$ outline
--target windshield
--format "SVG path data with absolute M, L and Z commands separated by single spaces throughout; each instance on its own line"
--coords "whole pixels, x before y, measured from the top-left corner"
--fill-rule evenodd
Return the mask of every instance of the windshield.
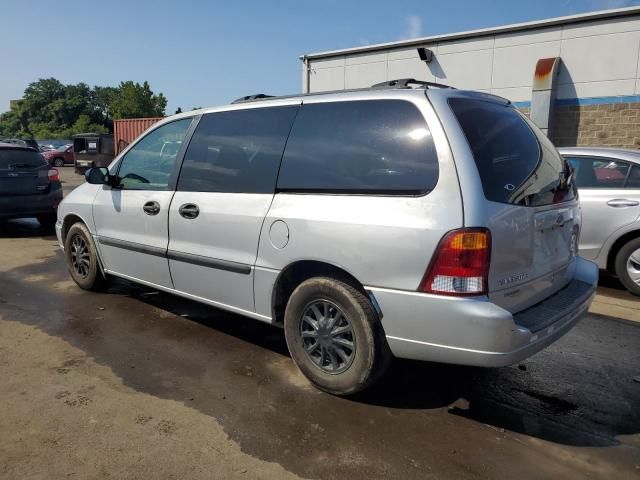
M 509 104 L 502 104 L 490 101 L 464 98 L 450 98 L 449 103 L 462 129 L 472 151 L 482 184 L 485 196 L 490 201 L 531 206 L 545 205 L 567 201 L 575 197 L 575 185 L 571 184 L 570 169 L 547 137 L 524 116 Z
M 70 145 L 68 144 L 64 145 L 63 145 L 57 148 L 56 147 L 56 151 L 61 152 L 65 152 L 66 150 Z
M 5 149 L 0 149 L 0 170 L 17 169 L 28 169 L 40 167 L 47 164 L 39 152 L 29 150 L 9 148 Z

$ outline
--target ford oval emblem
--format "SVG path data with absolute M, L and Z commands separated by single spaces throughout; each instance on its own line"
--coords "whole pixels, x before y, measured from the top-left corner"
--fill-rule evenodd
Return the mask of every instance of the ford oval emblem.
M 504 186 L 504 189 L 508 191 L 511 191 L 515 190 L 515 185 L 509 183 Z

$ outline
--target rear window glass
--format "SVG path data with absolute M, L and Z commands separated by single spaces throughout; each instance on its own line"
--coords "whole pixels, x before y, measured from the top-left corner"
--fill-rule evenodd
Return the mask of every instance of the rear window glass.
M 327 193 L 358 193 L 410 195 L 422 194 L 433 189 L 438 181 L 438 160 L 432 137 L 424 119 L 418 109 L 409 102 L 396 100 L 335 102 L 303 105 L 295 121 L 285 149 L 278 181 L 278 189 L 282 191 L 293 191 Z
M 46 162 L 40 153 L 31 150 L 13 149 L 8 148 L 6 149 L 0 149 L 0 169 L 9 169 L 30 168 L 39 167 L 47 163 Z
M 569 200 L 575 197 L 575 189 L 570 180 L 570 170 L 551 142 L 527 119 L 511 106 L 488 101 L 464 98 L 450 98 L 449 103 L 462 129 L 474 156 L 486 198 L 491 201 L 533 206 L 551 204 Z

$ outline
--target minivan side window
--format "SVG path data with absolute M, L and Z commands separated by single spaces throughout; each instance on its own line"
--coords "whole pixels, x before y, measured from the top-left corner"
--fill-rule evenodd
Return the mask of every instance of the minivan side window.
M 276 107 L 254 108 L 213 113 L 207 114 L 202 117 L 187 148 L 177 187 L 178 191 L 241 193 L 271 193 L 275 191 L 276 179 L 285 143 L 299 105 Z
M 574 170 L 576 182 L 579 188 L 600 188 L 602 189 L 623 188 L 629 171 L 630 165 L 625 162 L 606 158 L 588 157 L 567 157 L 567 160 Z
M 186 118 L 168 123 L 157 128 L 138 141 L 125 155 L 120 162 L 118 173 L 120 187 L 124 189 L 147 190 L 168 190 L 176 167 L 177 156 L 187 131 L 193 118 Z
M 287 192 L 418 195 L 431 191 L 438 181 L 438 159 L 432 137 L 424 118 L 416 106 L 409 102 L 400 100 L 365 100 L 307 104 L 303 105 L 295 121 L 285 149 L 278 181 L 278 190 Z

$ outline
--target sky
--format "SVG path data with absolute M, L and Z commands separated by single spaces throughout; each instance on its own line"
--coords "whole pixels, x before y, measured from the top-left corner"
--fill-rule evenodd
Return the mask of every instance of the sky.
M 125 80 L 148 81 L 155 92 L 162 92 L 168 98 L 167 115 L 179 108 L 187 109 L 225 104 L 236 98 L 254 93 L 283 94 L 301 92 L 301 55 L 310 53 L 502 25 L 612 8 L 640 5 L 640 0 L 407 0 L 396 2 L 385 0 L 352 1 L 348 0 L 215 1 L 195 0 L 110 0 L 99 2 L 68 0 L 2 0 L 0 36 L 4 61 L 0 69 L 0 112 L 9 110 L 9 99 L 20 98 L 28 84 L 41 78 L 55 77 L 64 83 L 84 82 L 90 85 L 114 86 Z

